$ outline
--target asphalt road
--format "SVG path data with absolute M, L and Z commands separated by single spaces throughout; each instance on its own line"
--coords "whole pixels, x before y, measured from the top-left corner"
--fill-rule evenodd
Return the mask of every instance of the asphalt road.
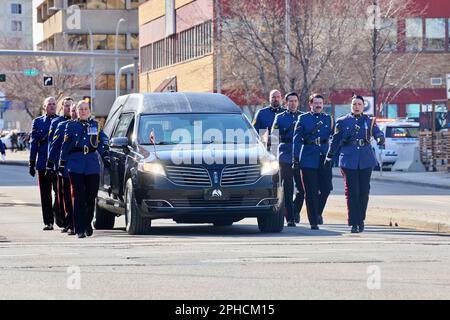
M 364 234 L 351 235 L 345 223 L 345 204 L 341 179 L 335 178 L 335 191 L 327 206 L 325 224 L 319 232 L 312 232 L 305 223 L 296 228 L 285 228 L 283 233 L 271 235 L 259 233 L 255 219 L 247 219 L 230 227 L 216 228 L 210 225 L 178 225 L 171 221 L 165 220 L 155 222 L 152 234 L 147 236 L 129 236 L 123 231 L 124 223 L 122 218 L 117 219 L 116 229 L 109 231 L 96 231 L 92 238 L 80 239 L 62 234 L 57 230 L 43 233 L 37 182 L 26 174 L 26 167 L 0 166 L 0 299 L 246 299 L 450 299 L 450 239 L 449 235 L 387 226 L 388 218 L 400 221 L 402 216 L 415 214 L 442 220 L 448 213 L 449 191 L 398 184 L 373 182 L 369 214 L 369 226 Z

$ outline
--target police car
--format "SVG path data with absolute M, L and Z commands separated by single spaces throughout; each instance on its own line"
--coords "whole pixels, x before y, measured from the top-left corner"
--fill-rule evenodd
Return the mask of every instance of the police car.
M 380 149 L 373 140 L 372 145 L 376 153 L 378 161 L 382 162 L 383 168 L 391 168 L 395 163 L 398 156 L 398 151 L 400 147 L 409 147 L 414 148 L 419 145 L 419 123 L 406 119 L 377 119 L 377 123 L 380 129 L 384 133 L 386 140 L 385 145 L 385 149 Z

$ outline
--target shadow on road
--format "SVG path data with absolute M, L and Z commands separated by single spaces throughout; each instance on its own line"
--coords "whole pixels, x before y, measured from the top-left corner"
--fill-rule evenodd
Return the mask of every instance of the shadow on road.
M 384 226 L 366 226 L 364 233 L 360 234 L 351 234 L 349 226 L 342 224 L 330 224 L 322 226 L 321 230 L 314 231 L 303 225 L 292 228 L 285 227 L 281 233 L 261 233 L 256 225 L 242 225 L 236 224 L 236 225 L 225 227 L 216 227 L 209 225 L 188 225 L 156 226 L 152 227 L 150 235 L 128 235 L 124 228 L 117 228 L 113 230 L 96 230 L 94 235 L 98 238 L 106 237 L 116 239 L 144 239 L 154 237 L 166 237 L 193 238 L 198 237 L 205 238 L 221 238 L 225 237 L 236 238 L 271 238 L 275 239 L 286 238 L 339 238 L 343 236 L 361 237 L 368 236 L 395 236 L 399 238 L 403 237 L 407 238 L 412 236 L 435 237 L 450 237 L 450 234 L 439 233 L 422 231 L 410 229 L 392 228 Z
M 128 238 L 132 239 L 156 236 L 198 237 L 212 238 L 219 237 L 234 237 L 257 238 L 280 238 L 303 237 L 336 237 L 342 235 L 342 233 L 338 231 L 324 229 L 324 230 L 313 231 L 308 228 L 301 226 L 294 228 L 289 228 L 285 227 L 281 233 L 264 233 L 260 232 L 257 226 L 251 225 L 242 225 L 236 224 L 236 225 L 224 227 L 216 227 L 209 225 L 185 225 L 163 226 L 152 226 L 150 235 L 131 236 L 127 234 L 124 228 L 117 228 L 113 230 L 105 231 L 95 231 L 96 237 L 107 237 Z

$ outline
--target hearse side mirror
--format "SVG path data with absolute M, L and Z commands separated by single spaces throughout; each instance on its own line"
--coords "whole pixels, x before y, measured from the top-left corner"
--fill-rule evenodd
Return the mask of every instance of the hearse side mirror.
M 130 153 L 129 146 L 129 141 L 127 137 L 117 137 L 111 139 L 110 146 L 111 149 L 122 149 L 122 150 L 125 154 L 129 154 Z

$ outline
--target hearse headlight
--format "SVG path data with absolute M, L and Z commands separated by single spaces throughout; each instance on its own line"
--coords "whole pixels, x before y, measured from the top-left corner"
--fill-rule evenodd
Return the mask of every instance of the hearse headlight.
M 261 174 L 262 176 L 273 175 L 277 174 L 279 170 L 279 165 L 278 161 L 274 160 L 268 160 L 263 162 L 262 163 L 261 170 Z
M 138 170 L 143 172 L 150 173 L 156 175 L 162 176 L 166 176 L 166 174 L 163 166 L 159 163 L 139 163 L 138 168 Z

